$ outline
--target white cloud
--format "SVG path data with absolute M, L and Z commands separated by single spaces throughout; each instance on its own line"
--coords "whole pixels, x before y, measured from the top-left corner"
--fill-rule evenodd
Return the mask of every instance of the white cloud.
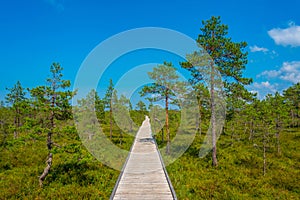
M 253 87 L 260 90 L 270 91 L 274 93 L 275 92 L 278 90 L 276 88 L 277 84 L 272 85 L 274 84 L 272 84 L 268 81 L 259 83 L 255 82 L 253 83 Z M 255 91 L 254 89 L 253 91 Z
M 278 76 L 279 74 L 280 76 L 280 71 L 274 70 L 269 70 L 265 71 L 258 75 L 257 77 L 265 76 L 269 78 L 274 78 Z
M 300 82 L 300 61 L 295 61 L 293 62 L 284 62 L 282 68 L 280 69 L 282 73 L 281 72 L 280 78 L 283 80 L 289 81 L 293 83 L 297 83 Z
M 250 46 L 250 51 L 253 52 L 264 52 L 264 53 L 269 51 L 269 49 L 263 47 L 259 47 L 255 45 L 254 46 Z
M 267 94 L 274 93 L 277 91 L 278 91 L 278 86 L 280 85 L 276 84 L 278 83 L 272 84 L 268 81 L 264 81 L 266 82 L 254 82 L 252 85 L 248 86 L 249 91 L 254 94 L 257 94 L 257 96 L 259 99 L 263 99 Z
M 273 59 L 278 56 L 278 53 L 274 50 L 269 50 L 269 49 L 264 47 L 260 47 L 256 45 L 252 46 L 249 47 L 251 52 L 255 53 L 256 52 L 262 52 L 266 55 L 268 55 Z
M 265 71 L 258 75 L 258 77 L 264 76 L 268 78 L 274 78 L 278 77 L 279 79 L 291 82 L 295 84 L 296 83 L 300 82 L 300 61 L 293 61 L 291 62 L 284 62 L 279 70 L 269 70 Z
M 277 45 L 289 46 L 296 47 L 300 46 L 300 26 L 295 25 L 295 23 L 294 22 L 290 22 L 289 25 L 289 27 L 284 29 L 279 28 L 275 28 L 268 31 L 269 36 L 274 40 Z

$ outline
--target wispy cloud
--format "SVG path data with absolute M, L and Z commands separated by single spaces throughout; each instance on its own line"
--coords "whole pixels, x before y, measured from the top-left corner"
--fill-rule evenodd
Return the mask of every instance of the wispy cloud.
M 262 90 L 262 89 L 267 91 L 271 91 L 273 93 L 277 91 L 276 86 L 277 88 L 277 84 L 272 84 L 268 81 L 264 82 L 260 82 L 262 83 L 254 82 L 253 85 L 254 88 Z
M 254 46 L 250 46 L 250 51 L 253 52 L 264 52 L 264 53 L 269 51 L 269 49 L 263 47 L 259 47 L 255 45 Z
M 268 70 L 264 71 L 260 74 L 256 76 L 258 77 L 262 77 L 263 76 L 268 78 L 272 78 L 277 77 L 281 74 L 280 70 Z
M 282 74 L 281 72 L 280 78 L 283 80 L 289 81 L 295 83 L 296 83 L 300 82 L 300 61 L 294 62 L 287 62 L 283 63 L 283 65 L 281 69 Z
M 290 62 L 284 62 L 279 70 L 267 70 L 258 75 L 258 77 L 262 77 L 263 76 L 269 78 L 278 78 L 282 80 L 287 81 L 294 83 L 296 83 L 300 82 L 300 61 L 294 61 Z
M 249 47 L 251 52 L 253 53 L 260 52 L 265 53 L 263 54 L 268 55 L 273 59 L 278 56 L 278 53 L 274 50 L 269 50 L 269 49 L 264 47 L 260 47 L 256 45 L 252 46 Z
M 294 22 L 290 22 L 289 25 L 289 27 L 284 29 L 279 28 L 275 28 L 268 31 L 269 36 L 274 40 L 277 45 L 289 46 L 296 47 L 300 46 L 300 26 L 295 25 L 295 23 Z
M 266 82 L 254 82 L 252 85 L 248 86 L 249 91 L 254 94 L 257 94 L 257 96 L 259 99 L 263 99 L 267 94 L 273 94 L 277 91 L 279 90 L 279 85 L 276 83 L 272 84 L 268 81 L 264 81 Z
M 56 10 L 60 11 L 60 12 L 64 10 L 64 4 L 63 6 L 64 1 L 62 0 L 45 0 L 43 1 L 49 4 L 55 8 Z

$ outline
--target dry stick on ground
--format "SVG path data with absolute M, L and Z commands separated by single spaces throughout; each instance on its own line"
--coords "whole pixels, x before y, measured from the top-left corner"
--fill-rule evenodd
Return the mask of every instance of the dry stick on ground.
M 42 174 L 39 178 L 39 183 L 41 188 L 43 186 L 43 182 L 48 174 L 50 170 L 52 163 L 52 153 L 50 153 L 49 156 L 48 160 L 46 161 L 47 165 Z

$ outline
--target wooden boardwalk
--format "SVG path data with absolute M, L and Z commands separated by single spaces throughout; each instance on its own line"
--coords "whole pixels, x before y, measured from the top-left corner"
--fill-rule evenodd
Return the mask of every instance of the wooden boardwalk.
M 149 119 L 146 115 L 146 119 L 144 121 L 137 134 L 129 155 L 113 191 L 110 199 L 117 200 L 123 200 L 128 199 L 132 200 L 153 199 L 157 200 L 160 199 L 170 200 L 177 199 L 171 183 L 168 176 L 166 171 L 155 141 L 153 139 L 151 133 L 151 129 Z

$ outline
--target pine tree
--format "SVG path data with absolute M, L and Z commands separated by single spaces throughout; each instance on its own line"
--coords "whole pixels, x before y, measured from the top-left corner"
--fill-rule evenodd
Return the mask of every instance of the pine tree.
M 105 122 L 105 100 L 100 98 L 100 97 L 97 92 L 98 91 L 94 91 L 95 93 L 95 110 L 99 123 L 101 124 Z
M 112 135 L 113 121 L 112 116 L 113 118 L 113 95 L 114 87 L 112 79 L 110 79 L 108 88 L 107 89 L 106 93 L 104 98 L 106 107 L 107 108 L 109 109 L 109 113 L 110 127 L 110 139 L 112 139 Z
M 4 145 L 9 135 L 9 127 L 11 120 L 12 115 L 11 117 L 12 112 L 9 111 L 11 111 L 10 108 L 5 106 L 4 101 L 1 101 L 0 106 L 0 147 L 4 147 Z
M 49 153 L 48 159 L 47 161 L 47 165 L 39 179 L 40 186 L 42 186 L 44 180 L 48 174 L 52 164 L 53 155 L 51 151 L 55 143 L 52 140 L 52 136 L 54 132 L 56 125 L 55 120 L 67 119 L 71 118 L 71 109 L 70 102 L 71 98 L 75 95 L 75 92 L 68 90 L 66 90 L 71 84 L 69 80 L 63 80 L 62 68 L 59 63 L 53 63 L 50 67 L 50 77 L 46 79 L 47 83 L 47 86 L 40 86 L 31 90 L 31 93 L 35 95 L 35 96 L 39 101 L 39 103 L 42 103 L 43 108 L 48 114 L 47 120 L 49 120 L 47 139 L 47 146 Z
M 228 96 L 232 94 L 234 91 L 238 91 L 242 95 L 248 92 L 241 86 L 250 84 L 253 79 L 245 78 L 241 75 L 247 63 L 247 53 L 244 52 L 244 48 L 247 46 L 246 42 L 235 43 L 227 36 L 228 32 L 228 26 L 221 23 L 220 17 L 213 17 L 210 19 L 202 22 L 201 32 L 196 41 L 200 48 L 198 52 L 187 55 L 188 63 L 182 63 L 182 67 L 188 69 L 195 80 L 195 84 L 197 84 L 201 81 L 205 80 L 209 82 L 210 99 L 211 119 L 212 145 L 212 162 L 213 166 L 217 166 L 216 132 L 216 111 L 217 113 L 216 103 L 218 100 L 218 94 L 222 88 L 217 88 L 223 85 L 220 83 L 221 79 L 218 75 L 219 73 L 224 80 L 224 85 Z
M 75 116 L 78 121 L 80 120 L 80 123 L 78 123 L 78 126 L 80 126 L 80 130 L 84 130 L 85 131 L 81 131 L 81 139 L 86 142 L 86 140 L 92 140 L 98 127 L 97 122 L 99 119 L 97 114 L 97 110 L 96 106 L 97 102 L 97 93 L 93 88 L 86 96 L 86 97 L 79 100 L 78 101 L 78 106 L 75 108 L 78 108 L 78 111 L 77 111 Z M 96 115 L 95 113 L 96 110 Z
M 10 93 L 7 94 L 5 98 L 7 103 L 11 104 L 14 111 L 14 138 L 17 138 L 18 134 L 18 131 L 21 125 L 21 117 L 25 107 L 26 107 L 27 102 L 27 98 L 25 97 L 26 93 L 20 82 L 21 81 L 17 81 L 13 88 L 7 88 L 7 89 Z
M 276 138 L 277 154 L 280 155 L 281 153 L 280 140 L 280 136 L 283 129 L 287 124 L 289 116 L 288 115 L 288 106 L 285 101 L 284 97 L 282 96 L 277 92 L 273 95 L 269 95 L 266 97 L 266 101 L 268 101 L 271 107 L 270 109 L 272 110 L 271 116 L 272 118 L 272 122 L 274 129 Z
M 283 91 L 283 95 L 287 102 L 290 106 L 290 115 L 292 119 L 292 124 L 291 122 L 292 127 L 294 127 L 299 126 L 300 112 L 300 82 L 296 84 Z
M 136 105 L 137 110 L 138 110 L 144 113 L 145 112 L 147 111 L 146 106 L 144 102 L 140 100 Z
M 172 63 L 164 62 L 163 64 L 159 65 L 156 67 L 154 67 L 152 72 L 148 72 L 148 76 L 155 82 L 151 84 L 151 85 L 143 87 L 141 93 L 140 91 L 141 96 L 145 96 L 151 94 L 153 94 L 157 96 L 153 97 L 154 101 L 159 101 L 163 100 L 165 103 L 165 117 L 166 121 L 165 121 L 167 140 L 167 146 L 166 153 L 169 154 L 170 152 L 170 141 L 169 120 L 169 106 L 170 102 L 176 95 L 174 90 L 177 84 L 179 84 L 179 77 L 176 72 L 176 70 L 173 65 Z

